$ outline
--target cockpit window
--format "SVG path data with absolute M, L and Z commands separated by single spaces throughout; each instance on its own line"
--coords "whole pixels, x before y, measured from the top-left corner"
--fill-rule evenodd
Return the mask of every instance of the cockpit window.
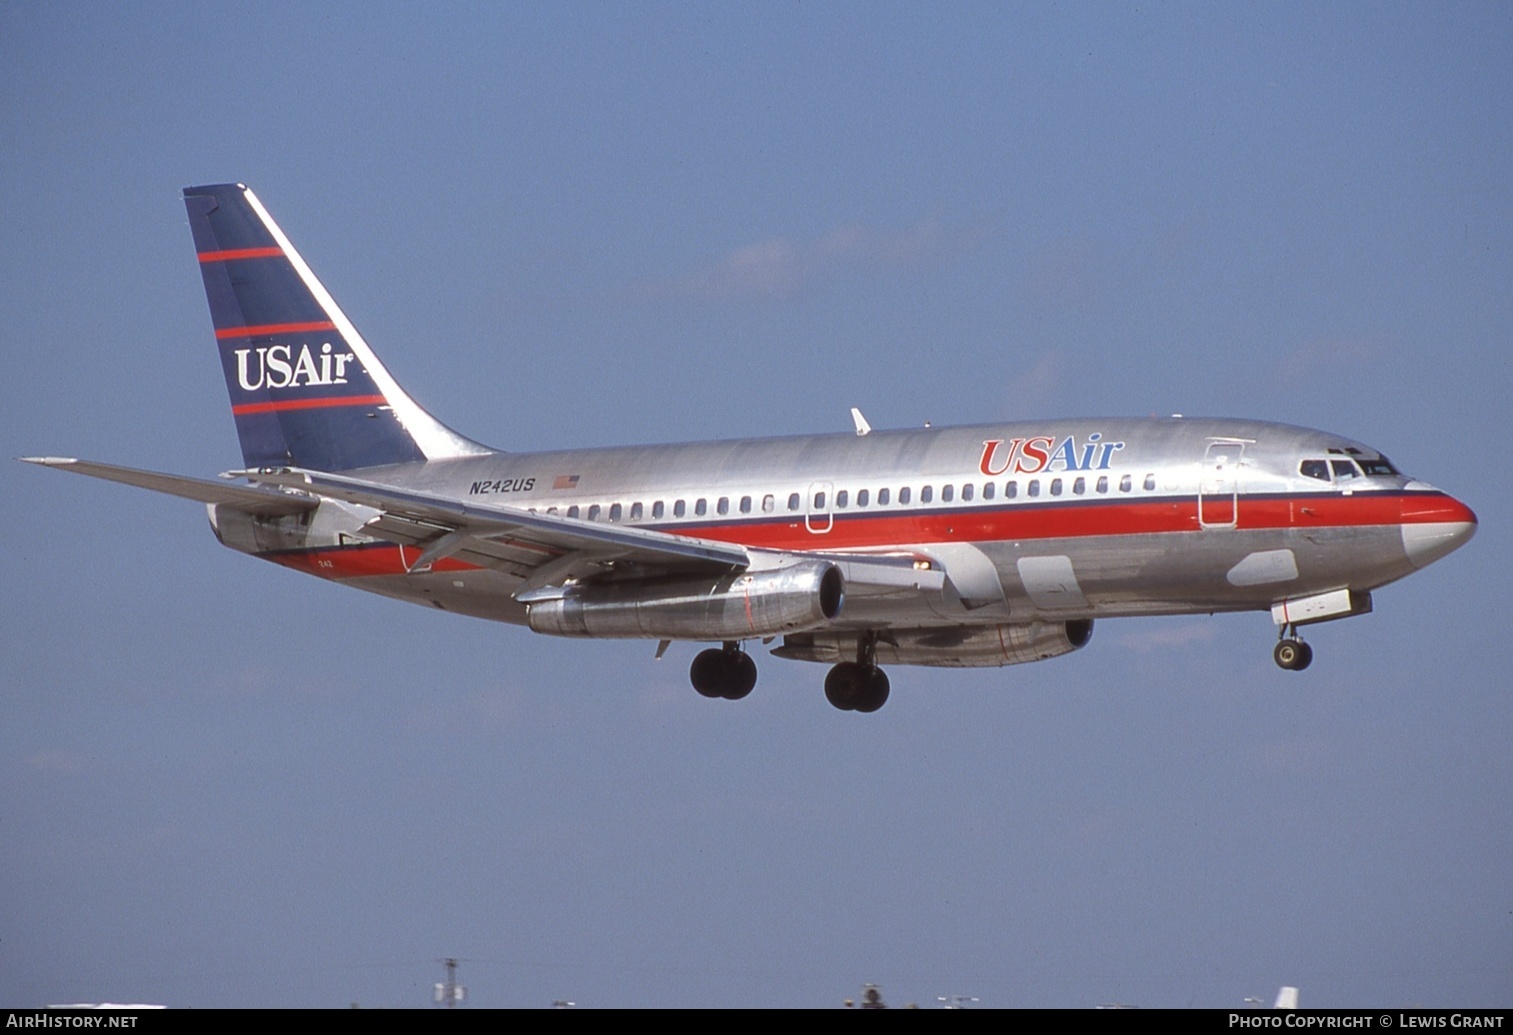
M 1327 482 L 1331 480 L 1327 460 L 1310 459 L 1301 461 L 1299 470 L 1303 476 Z
M 1335 459 L 1331 461 L 1334 476 L 1337 481 L 1347 480 L 1357 477 L 1359 473 L 1354 464 L 1348 460 Z
M 1366 476 L 1395 476 L 1399 474 L 1395 467 L 1384 456 L 1374 460 L 1362 459 L 1358 461 Z

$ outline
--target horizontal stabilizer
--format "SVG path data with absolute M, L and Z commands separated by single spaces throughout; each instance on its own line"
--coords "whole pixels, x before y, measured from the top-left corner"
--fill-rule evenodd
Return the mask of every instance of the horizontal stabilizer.
M 25 462 L 135 486 L 208 504 L 222 504 L 262 516 L 293 514 L 311 510 L 318 506 L 320 500 L 307 495 L 297 495 L 270 487 L 264 488 L 244 486 L 209 480 L 142 470 L 71 458 L 49 457 L 24 457 L 19 459 Z

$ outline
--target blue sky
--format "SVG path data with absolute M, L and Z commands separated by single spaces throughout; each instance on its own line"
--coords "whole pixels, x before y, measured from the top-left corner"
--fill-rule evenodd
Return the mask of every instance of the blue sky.
M 1296 983 L 1307 1005 L 1507 1006 L 1513 995 L 1513 787 L 1505 600 L 1510 557 L 1505 449 L 1513 304 L 1513 10 L 1502 4 L 520 5 L 7 5 L 0 7 L 0 342 L 0 441 L 10 457 L 45 452 L 208 476 L 239 461 L 178 189 L 227 179 L 250 183 L 410 394 L 463 433 L 508 450 L 848 430 L 854 404 L 879 428 L 1053 416 L 1173 413 L 1249 416 L 1327 428 L 1367 442 L 1477 509 L 1482 527 L 1469 547 L 1377 597 L 1377 613 L 1315 630 L 1315 666 L 1299 677 L 1275 669 L 1266 615 L 1104 622 L 1082 653 L 983 673 L 896 669 L 888 708 L 864 718 L 824 703 L 821 667 L 763 659 L 759 689 L 740 705 L 701 700 L 686 684 L 687 647 L 655 662 L 650 644 L 563 642 L 346 591 L 219 548 L 196 505 L 8 463 L 0 467 L 13 533 L 0 730 L 0 1002 L 153 1001 L 179 1006 L 425 1006 L 450 954 L 479 1006 L 833 1006 L 871 980 L 895 1003 L 964 992 L 991 1006 L 1230 1006 Z

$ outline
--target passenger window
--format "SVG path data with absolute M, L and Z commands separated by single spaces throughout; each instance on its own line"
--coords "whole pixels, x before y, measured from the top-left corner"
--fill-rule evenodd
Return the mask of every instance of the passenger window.
M 601 513 L 601 506 L 597 504 L 589 506 L 587 517 L 589 521 L 598 521 Z
M 718 499 L 717 506 L 717 513 L 723 516 L 729 514 L 729 501 L 728 497 L 722 497 Z
M 643 515 L 643 504 L 639 501 L 632 504 L 630 514 L 630 520 L 634 522 L 642 519 Z
M 1062 493 L 1062 479 L 1058 477 L 1051 480 L 1050 485 L 1050 494 L 1054 496 L 1060 496 Z
M 686 504 L 684 500 L 680 499 L 674 503 L 674 516 L 677 518 L 683 518 L 686 513 Z
M 954 495 L 954 486 L 948 484 L 943 486 L 941 496 L 943 502 L 951 502 Z
M 620 503 L 614 503 L 609 510 L 609 521 L 613 523 L 619 523 L 623 515 L 622 506 Z
M 695 516 L 706 516 L 708 509 L 707 500 L 704 498 L 698 498 L 695 504 Z
M 744 514 L 749 514 L 752 510 L 752 498 L 749 496 L 742 496 L 740 503 L 740 512 Z
M 1153 473 L 1148 473 L 1144 480 L 1143 487 L 1145 491 L 1154 491 L 1156 487 L 1156 480 Z
M 1125 474 L 1121 478 L 1119 485 L 1119 491 L 1124 492 L 1130 492 L 1132 488 L 1132 479 L 1129 474 Z
M 877 502 L 879 506 L 885 506 L 889 504 L 890 500 L 890 490 L 887 488 L 879 489 Z
M 569 518 L 576 519 L 580 517 L 580 509 L 578 505 L 573 505 L 568 508 L 567 515 Z
M 899 490 L 898 499 L 899 505 L 906 505 L 910 503 L 911 497 L 911 489 L 908 487 L 903 487 Z
M 547 514 L 552 515 L 558 514 L 558 509 L 555 505 L 547 508 Z
M 857 494 L 857 498 L 856 502 L 858 507 L 867 507 L 869 503 L 869 490 L 865 489 L 860 489 Z
M 655 519 L 662 519 L 665 513 L 664 502 L 659 500 L 654 502 L 652 510 L 652 517 Z
M 800 508 L 800 494 L 796 493 L 792 493 L 789 498 L 788 509 L 794 512 L 798 511 Z
M 849 498 L 849 494 L 848 490 L 839 490 L 836 495 L 835 503 L 837 508 L 844 508 L 848 506 Z
M 1081 495 L 1085 493 L 1085 478 L 1079 477 L 1073 482 L 1072 492 L 1076 495 Z
M 932 502 L 933 498 L 933 486 L 926 485 L 921 488 L 920 499 L 922 504 L 927 504 Z
M 983 500 L 991 500 L 995 498 L 996 483 L 988 482 L 983 485 Z
M 1108 480 L 1107 476 L 1100 476 L 1096 485 L 1096 490 L 1100 495 L 1108 492 Z
M 1028 484 L 1028 495 L 1032 497 L 1038 497 L 1040 493 L 1040 483 L 1038 479 L 1031 479 Z
M 813 500 L 813 509 L 817 511 L 824 511 L 826 504 L 826 495 L 823 491 L 815 492 Z
M 1017 486 L 1017 481 L 1010 480 L 1005 486 L 1005 498 L 1010 499 L 1017 498 L 1018 491 Z
M 775 497 L 771 494 L 767 494 L 763 496 L 762 507 L 763 513 L 771 513 L 775 511 Z

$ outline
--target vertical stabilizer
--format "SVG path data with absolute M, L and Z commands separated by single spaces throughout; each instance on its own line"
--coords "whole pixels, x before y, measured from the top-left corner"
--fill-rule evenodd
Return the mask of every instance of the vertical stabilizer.
M 185 188 L 184 196 L 244 460 L 248 467 L 293 466 L 330 471 L 487 453 L 488 449 L 453 432 L 416 404 L 397 384 L 251 191 L 241 183 Z

